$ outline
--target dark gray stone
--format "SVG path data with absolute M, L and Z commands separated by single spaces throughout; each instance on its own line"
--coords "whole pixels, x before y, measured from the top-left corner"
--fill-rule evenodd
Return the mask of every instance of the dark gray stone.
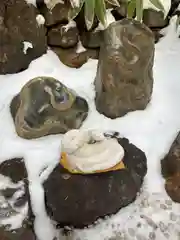
M 180 203 L 180 135 L 179 133 L 172 145 L 168 153 L 165 157 L 165 158 L 161 160 L 161 168 L 162 174 L 166 181 L 165 182 L 165 188 L 167 193 L 173 201 Z
M 0 65 L 0 74 L 15 73 L 23 70 L 27 68 L 31 61 L 39 57 L 46 52 L 47 45 L 46 42 L 45 29 L 43 25 L 39 26 L 36 20 L 36 17 L 38 13 L 37 9 L 31 4 L 28 5 L 24 0 L 1 0 L 0 3 Z M 32 44 L 33 48 L 28 48 L 26 54 L 23 52 L 24 48 L 24 41 Z
M 166 17 L 164 20 L 164 13 L 160 11 L 157 11 L 153 9 L 144 9 L 143 14 L 143 19 L 144 25 L 145 23 L 148 27 L 153 28 L 161 28 L 165 27 L 168 23 L 168 19 Z
M 139 192 L 145 175 L 147 171 L 147 167 L 145 154 L 139 149 L 132 144 L 125 138 L 121 139 L 119 137 L 118 141 L 125 150 L 125 155 L 123 161 L 125 165 L 125 169 L 103 173 L 86 175 L 76 174 L 71 174 L 59 164 L 50 175 L 44 184 L 46 204 L 48 212 L 52 219 L 55 220 L 60 227 L 67 226 L 82 228 L 92 224 L 99 218 L 109 215 L 117 213 L 118 210 L 126 206 L 134 201 L 138 192 Z
M 153 74 L 152 70 L 154 59 L 154 37 L 150 29 L 136 20 L 124 19 L 113 23 L 104 31 L 104 40 L 101 45 L 98 67 L 95 82 L 96 97 L 95 98 L 96 107 L 99 112 L 111 118 L 115 118 L 120 117 L 131 111 L 145 109 L 151 98 L 153 83 Z

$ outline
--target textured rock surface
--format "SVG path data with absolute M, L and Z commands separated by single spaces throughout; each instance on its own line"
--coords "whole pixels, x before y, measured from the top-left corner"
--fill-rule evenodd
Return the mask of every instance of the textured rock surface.
M 173 201 L 178 202 L 180 203 L 180 134 L 179 134 L 173 143 L 169 151 L 169 152 L 161 162 L 162 172 L 162 174 L 166 180 L 165 184 L 165 188 L 167 192 L 167 193 L 171 198 Z
M 99 53 L 99 51 L 95 49 L 87 49 L 84 51 L 79 52 L 77 51 L 77 47 L 68 49 L 57 48 L 53 47 L 54 48 L 51 48 L 57 55 L 62 62 L 66 65 L 73 68 L 79 68 L 84 64 L 91 58 L 92 59 L 98 59 Z
M 90 31 L 88 32 L 83 32 L 82 36 L 81 34 L 81 39 L 82 45 L 86 48 L 90 48 L 94 49 L 95 48 L 99 48 L 102 40 L 102 31 Z
M 55 26 L 53 25 L 66 23 L 68 22 L 68 18 L 69 4 L 67 4 L 67 0 L 65 4 L 63 3 L 59 3 L 55 5 L 56 6 L 49 10 L 42 0 L 35 0 L 37 1 L 37 5 L 39 10 L 44 17 L 45 19 L 45 25 L 48 27 Z
M 46 43 L 45 30 L 43 25 L 38 25 L 36 18 L 38 11 L 33 5 L 29 4 L 29 5 L 23 0 L 0 0 L 0 36 L 1 40 L 0 63 L 0 74 L 15 73 L 26 69 L 31 61 L 40 56 L 46 52 Z M 27 51 L 24 50 L 24 45 L 23 41 L 32 46 L 27 49 Z
M 16 130 L 19 136 L 23 138 L 29 139 L 36 138 L 51 134 L 65 133 L 67 131 L 71 129 L 79 128 L 87 116 L 88 114 L 88 105 L 85 99 L 78 96 L 73 92 L 57 80 L 53 78 L 47 77 L 38 77 L 31 80 L 23 87 L 21 91 L 17 96 L 13 98 L 10 108 L 11 108 L 11 113 L 14 120 Z
M 165 27 L 168 23 L 168 19 L 166 18 L 164 18 L 164 16 L 163 12 L 154 10 L 155 9 L 144 9 L 143 16 L 143 21 L 148 27 L 152 28 L 156 27 L 154 28 L 161 28 Z
M 0 164 L 0 179 L 5 184 L 0 186 L 0 240 L 35 240 L 35 236 L 32 230 L 32 213 L 30 203 L 30 199 L 29 195 L 28 186 L 27 173 L 23 159 L 12 159 L 4 162 Z M 22 213 L 22 208 L 24 213 L 27 212 L 24 216 L 24 220 L 22 217 L 22 227 L 13 229 L 11 232 L 8 228 L 8 224 L 10 225 L 11 221 L 11 217 L 15 217 L 19 218 Z M 5 180 L 6 176 L 8 179 Z
M 70 48 L 76 46 L 79 40 L 79 36 L 78 31 L 76 27 L 77 26 L 66 29 L 66 25 L 61 24 L 52 28 L 48 31 L 48 45 L 54 46 L 58 46 L 64 48 Z
M 144 25 L 134 20 L 124 19 L 111 24 L 104 32 L 104 40 L 102 43 L 100 50 L 99 62 L 95 82 L 96 98 L 95 96 L 96 107 L 99 112 L 111 118 L 121 117 L 130 111 L 145 109 L 150 100 L 153 86 L 153 75 L 152 70 L 154 58 L 154 37 L 150 29 L 149 29 Z
M 146 162 L 146 158 L 144 153 L 133 145 L 126 139 L 118 139 L 119 142 L 125 150 L 125 156 L 123 161 L 125 165 L 126 169 L 104 173 L 89 175 L 83 175 L 71 174 L 59 165 L 54 170 L 44 184 L 47 209 L 52 219 L 56 221 L 61 226 L 67 226 L 67 225 L 81 228 L 93 223 L 100 217 L 104 217 L 107 215 L 115 214 L 118 210 L 133 202 L 142 185 L 143 179 L 146 174 L 147 169 Z

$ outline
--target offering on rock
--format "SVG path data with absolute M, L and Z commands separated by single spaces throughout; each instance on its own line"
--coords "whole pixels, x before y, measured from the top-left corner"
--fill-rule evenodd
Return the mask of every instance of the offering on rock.
M 62 140 L 62 153 L 60 161 L 48 178 L 44 183 L 46 204 L 48 213 L 53 220 L 57 222 L 61 227 L 66 226 L 70 226 L 78 228 L 82 228 L 95 223 L 98 218 L 102 218 L 108 215 L 115 214 L 122 208 L 133 202 L 136 198 L 137 194 L 140 190 L 147 170 L 146 156 L 142 151 L 128 141 L 127 139 L 113 136 L 107 136 L 102 132 L 94 130 L 71 130 L 65 134 Z

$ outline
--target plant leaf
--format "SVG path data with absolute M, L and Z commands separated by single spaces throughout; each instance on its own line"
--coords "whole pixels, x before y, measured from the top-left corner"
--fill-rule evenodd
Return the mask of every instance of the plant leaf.
M 106 22 L 106 11 L 105 0 L 96 0 L 95 3 L 95 11 L 96 15 L 101 23 L 105 26 Z
M 136 0 L 131 0 L 128 5 L 127 10 L 127 16 L 128 18 L 132 18 L 134 15 L 134 14 L 136 7 Z
M 165 12 L 164 6 L 163 5 L 161 1 L 162 0 L 149 0 L 154 6 L 163 12 Z
M 118 0 L 105 0 L 112 5 L 120 7 L 120 4 Z
M 90 30 L 93 24 L 95 12 L 95 0 L 86 0 L 85 3 L 85 19 L 86 25 L 88 30 Z
M 77 15 L 78 15 L 82 8 L 84 4 L 85 0 L 80 0 L 79 4 L 80 2 L 80 4 L 77 8 L 76 6 L 71 8 L 70 9 L 70 10 L 68 14 L 69 21 L 70 20 L 74 19 Z
M 136 0 L 136 16 L 138 21 L 141 21 L 142 20 L 143 12 L 143 0 Z

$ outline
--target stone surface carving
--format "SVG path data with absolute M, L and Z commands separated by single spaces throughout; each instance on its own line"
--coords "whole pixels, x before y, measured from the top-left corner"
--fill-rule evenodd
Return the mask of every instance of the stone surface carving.
M 69 89 L 64 85 L 57 80 L 53 78 L 49 77 L 38 77 L 31 80 L 25 85 L 17 96 L 13 98 L 12 102 L 10 107 L 12 116 L 14 120 L 16 130 L 18 135 L 23 138 L 29 139 L 41 137 L 46 135 L 53 134 L 64 133 L 71 129 L 75 129 L 80 127 L 86 118 L 88 114 L 88 105 L 86 100 L 76 95 L 76 93 Z
M 153 75 L 152 70 L 154 58 L 154 38 L 152 32 L 145 25 L 140 23 L 135 20 L 128 19 L 124 19 L 113 23 L 104 31 L 104 40 L 101 45 L 100 51 L 99 62 L 95 82 L 96 97 L 95 98 L 96 107 L 99 112 L 111 118 L 116 118 L 122 116 L 131 111 L 144 109 L 150 101 L 153 87 Z

